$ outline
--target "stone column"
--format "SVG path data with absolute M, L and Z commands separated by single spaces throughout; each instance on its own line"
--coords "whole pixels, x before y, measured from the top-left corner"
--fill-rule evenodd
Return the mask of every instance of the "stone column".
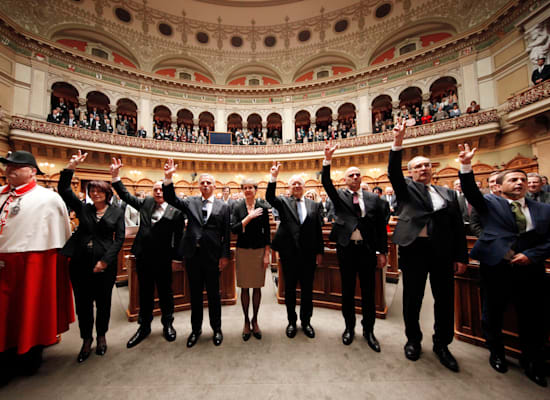
M 197 118 L 193 118 L 193 132 L 198 135 L 198 132 L 200 128 L 199 123 L 199 119 Z
M 392 111 L 394 123 L 396 122 L 398 117 L 397 114 L 399 110 L 399 106 L 400 102 L 398 101 L 392 101 Z
M 109 109 L 109 115 L 111 122 L 111 126 L 113 127 L 113 131 L 114 129 L 116 125 L 117 112 L 116 114 L 117 106 L 115 105 L 110 104 L 108 105 Z
M 267 125 L 267 121 L 262 121 L 261 124 L 262 124 L 262 128 L 261 133 L 262 131 L 262 137 L 264 141 L 267 141 L 267 130 L 268 132 Z
M 216 110 L 215 125 L 215 131 L 220 132 L 227 132 L 227 120 L 228 119 L 224 118 L 225 113 L 225 109 L 221 108 L 220 108 Z
M 332 127 L 337 130 L 338 128 L 338 120 L 339 114 L 337 113 L 333 113 L 332 116 Z
M 369 102 L 369 96 L 365 93 L 359 97 L 359 107 L 356 111 L 356 123 L 357 135 L 368 133 L 372 133 L 373 129 L 372 118 L 372 108 Z
M 316 117 L 311 117 L 310 120 L 310 127 L 314 130 L 312 131 L 316 131 Z
M 171 119 L 171 127 L 173 130 L 177 130 L 177 116 L 172 116 Z
M 150 95 L 148 93 L 145 98 L 143 93 L 139 102 L 138 111 L 138 119 L 137 123 L 138 129 L 141 129 L 141 125 L 145 129 L 147 133 L 147 137 L 149 138 L 153 137 L 153 117 L 154 115 L 151 109 Z
M 282 142 L 285 143 L 289 140 L 294 141 L 295 135 L 295 122 L 292 108 L 288 107 L 283 110 L 282 115 L 282 133 L 281 131 L 282 138 Z

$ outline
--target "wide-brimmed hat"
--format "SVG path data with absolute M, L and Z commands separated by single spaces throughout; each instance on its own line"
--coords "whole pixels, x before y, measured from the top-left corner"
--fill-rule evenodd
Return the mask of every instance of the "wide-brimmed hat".
M 35 158 L 31 153 L 26 151 L 20 150 L 21 151 L 9 152 L 6 157 L 0 157 L 0 162 L 4 164 L 18 164 L 29 165 L 37 169 L 37 175 L 45 175 L 39 168 L 36 162 Z

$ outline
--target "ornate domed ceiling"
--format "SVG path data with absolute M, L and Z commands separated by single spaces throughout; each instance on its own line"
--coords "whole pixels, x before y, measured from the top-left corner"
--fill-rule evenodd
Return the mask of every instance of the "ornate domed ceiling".
M 398 57 L 462 35 L 484 23 L 510 2 L 506 0 L 488 0 L 481 2 L 473 0 L 341 0 L 335 1 L 301 0 L 50 0 L 1 0 L 0 17 L 19 28 L 72 49 L 122 65 L 176 79 L 224 85 L 274 85 L 328 78 L 366 68 L 370 65 L 388 62 Z

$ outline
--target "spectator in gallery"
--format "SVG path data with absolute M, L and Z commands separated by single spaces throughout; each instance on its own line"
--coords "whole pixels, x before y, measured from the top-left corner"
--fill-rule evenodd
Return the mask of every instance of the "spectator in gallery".
M 107 132 L 111 133 L 113 132 L 113 128 L 110 122 L 110 119 L 106 117 L 105 117 L 103 121 L 103 122 L 102 126 L 100 130 L 103 132 Z
M 451 109 L 449 113 L 451 119 L 452 118 L 459 117 L 461 114 L 460 108 L 459 110 L 457 103 L 456 105 L 455 103 L 452 109 Z
M 69 110 L 67 119 L 64 123 L 70 127 L 76 126 L 78 123 L 77 119 L 76 118 L 72 109 L 70 110 Z
M 427 124 L 432 122 L 432 115 L 431 115 L 428 107 L 425 107 L 423 113 L 423 115 L 421 119 L 422 124 Z
M 65 102 L 63 97 L 60 97 L 59 99 L 59 103 L 58 107 L 60 111 L 61 115 L 67 119 L 68 117 L 68 107 L 66 103 Z
M 476 101 L 472 101 L 470 105 L 467 109 L 466 113 L 469 114 L 476 113 L 480 111 L 480 106 Z
M 60 111 L 59 107 L 57 107 L 53 109 L 51 114 L 49 114 L 47 118 L 47 122 L 56 123 L 60 123 L 62 118 L 62 115 Z
M 137 132 L 137 136 L 143 138 L 145 138 L 147 135 L 147 133 L 143 126 L 141 126 L 139 130 Z
M 441 105 L 440 105 L 438 110 L 434 115 L 433 121 L 439 121 L 444 120 L 449 118 L 449 114 L 445 111 L 443 106 Z
M 532 81 L 534 85 L 536 85 L 540 83 L 549 79 L 550 77 L 550 65 L 545 65 L 546 60 L 544 56 L 540 56 L 537 61 L 537 68 L 533 71 L 532 76 Z

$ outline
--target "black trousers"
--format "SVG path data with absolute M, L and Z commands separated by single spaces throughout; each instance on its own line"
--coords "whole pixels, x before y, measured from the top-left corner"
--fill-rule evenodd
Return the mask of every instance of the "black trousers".
M 434 333 L 433 338 L 434 344 L 445 346 L 452 342 L 454 333 L 454 273 L 453 262 L 449 259 L 448 255 L 442 254 L 437 245 L 430 238 L 417 238 L 410 246 L 399 246 L 399 263 L 403 278 L 403 311 L 406 335 L 409 342 L 420 343 L 423 336 L 420 328 L 419 319 L 425 288 L 426 281 L 429 275 L 431 289 L 434 299 Z
M 362 324 L 365 331 L 373 331 L 376 315 L 374 294 L 375 286 L 375 270 L 377 261 L 376 254 L 363 245 L 350 244 L 345 247 L 341 246 L 337 246 L 337 255 L 339 262 L 340 273 L 342 286 L 342 312 L 345 322 L 346 328 L 353 330 L 356 322 L 355 307 L 355 292 L 357 277 L 359 278 L 361 292 Z
M 156 285 L 159 298 L 159 302 L 162 314 L 161 323 L 165 325 L 172 323 L 174 319 L 173 315 L 174 311 L 174 303 L 172 285 L 172 262 L 171 257 L 167 257 L 151 254 L 152 255 L 141 256 L 136 259 L 136 269 L 138 277 L 139 287 L 139 301 L 140 307 L 138 323 L 142 325 L 149 326 L 153 319 L 154 297 L 154 289 Z
M 70 276 L 75 299 L 75 305 L 80 331 L 80 335 L 82 339 L 92 339 L 92 335 L 94 323 L 94 301 L 96 309 L 96 317 L 95 319 L 97 336 L 104 336 L 108 330 L 110 318 L 112 291 L 116 278 L 116 266 L 108 266 L 105 272 L 97 273 L 92 273 L 93 265 L 85 265 L 89 263 L 70 262 Z
M 283 273 L 285 289 L 285 303 L 287 312 L 287 316 L 289 323 L 296 324 L 297 319 L 296 308 L 296 291 L 297 283 L 300 283 L 301 298 L 300 299 L 300 320 L 303 326 L 310 323 L 313 310 L 312 294 L 313 288 L 313 284 L 316 262 L 315 255 L 304 255 L 298 251 L 293 255 L 281 254 L 281 262 Z
M 219 283 L 220 274 L 219 267 L 219 260 L 213 260 L 208 249 L 199 246 L 194 256 L 190 258 L 186 258 L 186 268 L 188 273 L 191 295 L 191 320 L 192 330 L 195 332 L 201 331 L 203 318 L 203 290 L 206 286 L 208 302 L 209 319 L 211 328 L 215 331 L 221 330 L 221 305 Z
M 547 314 L 545 293 L 548 289 L 545 279 L 544 265 L 534 264 L 523 266 L 512 266 L 506 260 L 494 266 L 481 264 L 480 269 L 482 284 L 486 292 L 487 312 L 487 341 L 490 351 L 504 356 L 504 350 L 502 330 L 503 326 L 503 315 L 509 304 L 514 304 L 516 309 L 519 331 L 519 337 L 522 354 L 522 358 L 526 361 L 540 361 L 542 357 L 545 338 L 545 321 Z

